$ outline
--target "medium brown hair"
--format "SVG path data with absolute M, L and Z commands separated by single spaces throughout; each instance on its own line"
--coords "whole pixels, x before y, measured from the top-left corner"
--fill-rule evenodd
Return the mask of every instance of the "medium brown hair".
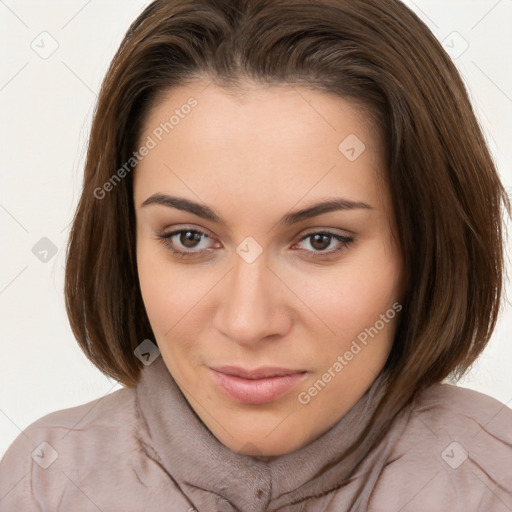
M 150 4 L 128 30 L 102 84 L 90 137 L 82 194 L 73 223 L 68 250 L 65 287 L 67 310 L 74 334 L 86 355 L 101 371 L 130 387 L 137 383 L 141 366 L 133 351 L 145 338 L 154 338 L 141 298 L 136 265 L 132 172 L 127 174 L 102 200 L 94 193 L 132 156 L 146 115 L 163 92 L 203 76 L 222 87 L 233 89 L 247 79 L 259 84 L 296 84 L 331 93 L 365 106 L 378 121 L 386 144 L 385 178 L 390 188 L 405 268 L 402 316 L 386 367 L 388 390 L 371 422 L 383 429 L 417 391 L 448 376 L 463 375 L 485 347 L 497 322 L 503 278 L 503 206 L 509 211 L 508 199 L 484 140 L 463 83 L 452 61 L 423 22 L 399 0 L 316 0 L 312 3 L 293 0 L 158 0 Z

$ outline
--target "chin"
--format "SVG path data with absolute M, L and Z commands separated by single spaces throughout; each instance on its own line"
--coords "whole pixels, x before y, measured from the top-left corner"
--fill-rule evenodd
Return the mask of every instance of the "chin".
M 240 454 L 247 455 L 264 460 L 270 457 L 275 457 L 292 452 L 307 444 L 307 440 L 295 439 L 290 439 L 289 434 L 271 439 L 265 437 L 272 429 L 266 429 L 267 434 L 262 434 L 259 439 L 255 436 L 245 436 L 234 439 L 233 438 L 221 440 L 228 448 Z

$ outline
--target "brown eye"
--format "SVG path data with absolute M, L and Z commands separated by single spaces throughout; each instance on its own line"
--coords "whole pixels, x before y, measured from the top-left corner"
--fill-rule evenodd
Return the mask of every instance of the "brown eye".
M 302 244 L 306 241 L 310 241 L 306 244 L 306 248 L 302 247 L 301 251 L 305 253 L 310 257 L 315 258 L 327 258 L 336 254 L 345 249 L 354 241 L 354 237 L 343 236 L 339 234 L 331 232 L 314 232 L 306 235 L 301 238 L 299 244 Z
M 178 258 L 191 258 L 204 256 L 206 253 L 210 253 L 213 249 L 211 246 L 211 238 L 205 233 L 199 230 L 191 229 L 183 229 L 179 230 L 176 230 L 170 233 L 160 235 L 159 237 L 164 245 L 168 249 Z M 210 241 L 210 245 L 208 245 L 208 241 Z
M 195 248 L 198 242 L 200 242 L 203 235 L 196 231 L 181 231 L 178 237 L 179 242 L 186 248 Z
M 332 237 L 332 236 L 324 234 L 316 234 L 311 236 L 311 239 L 310 243 L 312 247 L 316 250 L 322 251 L 326 249 L 329 245 L 331 241 Z

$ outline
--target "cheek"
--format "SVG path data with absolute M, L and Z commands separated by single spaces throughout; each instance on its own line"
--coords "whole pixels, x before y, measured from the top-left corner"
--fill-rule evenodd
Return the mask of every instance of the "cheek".
M 148 317 L 159 349 L 167 367 L 174 377 L 181 382 L 193 378 L 193 373 L 190 367 L 182 362 L 186 361 L 193 362 L 195 358 L 195 342 L 199 335 L 189 321 L 192 317 L 194 306 L 200 298 L 194 290 L 189 280 L 185 279 L 182 271 L 179 271 L 164 258 L 159 261 L 146 256 L 141 249 L 139 263 L 139 276 L 141 292 Z
M 202 307 L 207 301 L 208 293 L 220 279 L 207 266 L 200 269 L 194 264 L 174 263 L 166 250 L 153 240 L 141 239 L 137 247 L 138 274 L 141 292 L 146 311 L 157 343 L 168 366 L 178 373 L 173 361 L 188 359 L 195 360 L 201 332 L 210 321 L 209 312 Z
M 360 254 L 352 261 L 347 261 L 324 275 L 318 275 L 304 282 L 303 289 L 307 291 L 306 296 L 312 305 L 312 309 L 319 312 L 327 325 L 338 334 L 363 328 L 374 323 L 380 315 L 385 313 L 399 297 L 401 273 L 398 259 L 386 257 L 382 251 L 373 250 L 370 257 Z
M 398 298 L 400 272 L 398 254 L 378 240 L 368 244 L 352 258 L 348 257 L 339 264 L 324 268 L 320 271 L 296 273 L 296 268 L 290 272 L 290 268 L 281 268 L 285 281 L 300 283 L 294 290 L 314 316 L 304 311 L 301 319 L 307 322 L 311 330 L 322 331 L 313 336 L 316 340 L 320 337 L 333 342 L 332 349 L 342 349 L 366 329 L 374 325 Z M 141 291 L 148 316 L 156 337 L 162 342 L 180 334 L 180 340 L 192 339 L 194 327 L 200 329 L 201 320 L 198 316 L 203 309 L 195 307 L 200 303 L 205 304 L 205 297 L 218 280 L 218 275 L 209 268 L 199 269 L 197 265 L 172 262 L 158 242 L 140 237 L 137 249 L 138 268 Z M 326 353 L 327 358 L 333 354 Z M 306 321 L 309 316 L 312 322 Z
M 176 271 L 175 267 L 169 262 L 159 244 L 149 240 L 140 242 L 137 247 L 137 262 L 140 287 L 143 300 L 151 325 L 156 336 L 161 339 L 171 334 L 181 318 L 185 316 L 192 306 L 194 299 L 194 288 L 191 282 L 187 283 L 183 272 Z
M 302 284 L 310 307 L 323 322 L 314 322 L 322 332 L 316 338 L 322 338 L 325 349 L 321 358 L 321 367 L 330 367 L 339 355 L 347 354 L 347 360 L 351 361 L 342 373 L 346 376 L 356 377 L 362 369 L 370 368 L 377 373 L 385 361 L 391 349 L 398 319 L 401 276 L 401 261 L 397 252 L 393 252 L 382 245 L 375 243 L 357 254 L 352 261 L 349 257 L 333 271 L 309 279 Z

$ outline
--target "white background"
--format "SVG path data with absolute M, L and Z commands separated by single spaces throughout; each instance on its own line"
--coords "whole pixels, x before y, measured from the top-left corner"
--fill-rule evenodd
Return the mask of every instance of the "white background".
M 117 383 L 106 378 L 83 355 L 70 331 L 64 307 L 63 292 L 63 269 L 68 231 L 81 186 L 84 158 L 93 109 L 102 78 L 128 26 L 149 2 L 140 0 L 66 0 L 56 1 L 0 0 L 0 178 L 1 263 L 0 268 L 1 353 L 0 362 L 0 458 L 20 431 L 45 414 L 91 401 L 120 387 Z M 448 45 L 465 80 L 505 185 L 510 187 L 512 179 L 512 79 L 510 27 L 512 20 L 512 0 L 409 0 L 405 3 L 419 14 L 438 38 Z M 512 310 L 507 302 L 497 329 L 485 353 L 461 384 L 493 396 L 505 403 L 512 404 L 512 345 L 510 341 Z M 57 254 L 44 264 L 32 252 L 32 247 L 44 236 L 57 247 Z M 55 39 L 58 49 L 44 60 L 30 46 L 42 45 L 48 50 Z M 39 36 L 44 30 L 52 35 Z

